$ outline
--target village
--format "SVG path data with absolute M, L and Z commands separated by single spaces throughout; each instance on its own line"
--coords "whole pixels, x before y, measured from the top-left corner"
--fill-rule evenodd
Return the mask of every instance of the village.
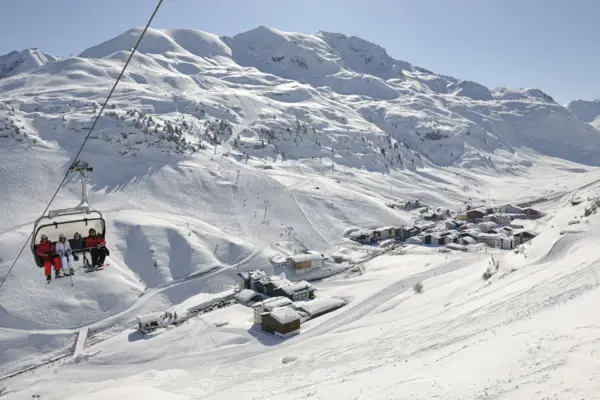
M 159 329 L 178 325 L 195 316 L 203 315 L 226 307 L 238 307 L 241 315 L 247 315 L 247 320 L 252 322 L 249 331 L 265 333 L 283 339 L 300 333 L 302 323 L 336 310 L 347 305 L 347 300 L 335 297 L 317 297 L 317 290 L 310 282 L 343 272 L 372 258 L 405 244 L 438 248 L 443 251 L 481 251 L 490 248 L 501 250 L 512 250 L 534 238 L 536 234 L 524 228 L 524 220 L 536 220 L 544 215 L 531 207 L 523 208 L 509 204 L 498 207 L 476 207 L 457 212 L 442 208 L 433 208 L 416 201 L 388 204 L 389 207 L 402 209 L 416 215 L 411 225 L 348 229 L 344 236 L 348 240 L 362 247 L 374 247 L 380 251 L 369 252 L 360 259 L 332 254 L 328 257 L 319 252 L 307 249 L 297 241 L 282 241 L 274 244 L 279 253 L 270 258 L 270 263 L 277 275 L 267 273 L 265 269 L 254 269 L 238 272 L 236 284 L 231 290 L 222 292 L 213 299 L 181 309 L 147 314 L 137 317 L 137 330 L 146 335 Z M 298 277 L 296 281 L 286 279 L 288 274 Z M 361 251 L 347 247 L 352 251 Z
M 543 213 L 531 207 L 523 208 L 509 204 L 497 207 L 490 206 L 470 207 L 463 211 L 457 212 L 441 208 L 432 208 L 421 204 L 418 199 L 413 202 L 408 201 L 403 205 L 396 203 L 387 204 L 391 208 L 399 208 L 413 213 L 416 217 L 412 224 L 399 227 L 388 226 L 364 229 L 356 229 L 350 230 L 345 234 L 349 239 L 362 244 L 377 244 L 384 247 L 403 242 L 409 244 L 431 246 L 445 246 L 447 250 L 468 251 L 475 248 L 480 249 L 482 244 L 487 247 L 505 250 L 511 250 L 529 241 L 537 235 L 533 232 L 524 228 L 523 220 L 535 220 L 542 217 Z
M 137 317 L 137 330 L 143 334 L 148 334 L 162 328 L 180 325 L 187 320 L 195 316 L 205 314 L 222 308 L 234 306 L 248 308 L 248 316 L 252 315 L 253 326 L 249 329 L 255 330 L 259 329 L 280 338 L 285 338 L 298 334 L 302 323 L 347 305 L 345 300 L 333 297 L 329 298 L 316 298 L 316 288 L 305 280 L 294 282 L 280 276 L 270 275 L 263 269 L 255 269 L 238 273 L 237 285 L 232 290 L 224 292 L 212 300 L 188 307 L 183 313 L 169 310 L 162 312 L 151 313 Z

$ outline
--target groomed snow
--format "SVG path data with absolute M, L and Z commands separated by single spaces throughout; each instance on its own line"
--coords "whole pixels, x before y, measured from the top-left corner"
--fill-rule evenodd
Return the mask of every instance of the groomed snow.
M 600 390 L 594 346 L 598 338 L 599 262 L 594 250 L 600 238 L 600 216 L 581 217 L 600 186 L 598 131 L 537 89 L 489 89 L 473 82 L 446 77 L 389 57 L 382 48 L 358 38 L 324 32 L 308 35 L 261 27 L 228 39 L 193 30 L 151 29 L 81 157 L 96 168 L 90 178 L 90 203 L 106 217 L 110 265 L 103 271 L 47 283 L 27 247 L 0 292 L 0 375 L 72 352 L 80 328 L 89 327 L 88 347 L 80 354 L 3 381 L 9 398 L 92 399 L 119 396 L 129 399 L 295 399 L 498 398 L 522 399 L 593 398 Z M 4 276 L 58 183 L 125 59 L 139 29 L 134 29 L 71 58 L 57 60 L 39 53 L 33 64 L 0 80 L 0 199 L 0 276 Z M 146 313 L 183 310 L 231 293 L 237 272 L 259 267 L 277 275 L 270 262 L 292 254 L 294 248 L 345 256 L 361 267 L 315 283 L 318 298 L 341 298 L 346 306 L 302 324 L 300 335 L 281 340 L 252 326 L 253 309 L 237 304 L 203 314 L 145 336 L 135 330 L 135 317 Z M 414 245 L 389 253 L 352 243 L 344 234 L 357 229 L 411 224 L 415 214 L 385 205 L 417 200 L 456 211 L 464 206 L 532 202 L 548 216 L 523 226 L 540 233 L 521 253 L 497 250 L 441 253 L 430 247 Z M 78 201 L 79 182 L 71 180 L 60 193 L 51 208 L 73 207 Z M 500 271 L 487 281 L 481 278 L 493 254 L 500 263 Z M 569 205 L 573 194 L 584 200 L 579 206 Z M 412 290 L 417 282 L 424 284 L 422 294 Z

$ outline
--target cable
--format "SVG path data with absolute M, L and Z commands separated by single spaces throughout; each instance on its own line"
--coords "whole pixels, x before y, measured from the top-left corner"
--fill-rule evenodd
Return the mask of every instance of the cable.
M 124 74 L 140 43 L 149 28 L 163 1 L 164 0 L 159 0 L 152 14 L 134 47 L 132 50 L 130 55 L 115 82 L 86 136 L 77 153 L 71 166 L 73 166 L 77 161 L 99 119 L 102 115 L 119 82 Z M 13 269 L 32 236 L 33 232 L 31 232 L 23 245 L 14 261 L 0 284 L 0 288 L 1 288 Z M 70 174 L 70 170 L 68 170 L 65 176 L 59 185 L 42 214 L 42 218 L 46 213 Z

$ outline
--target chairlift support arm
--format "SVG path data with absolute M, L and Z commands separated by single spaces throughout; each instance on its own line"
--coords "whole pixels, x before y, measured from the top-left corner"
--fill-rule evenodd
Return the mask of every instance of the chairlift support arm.
M 69 169 L 69 172 L 77 172 L 81 175 L 82 182 L 81 200 L 78 206 L 75 207 L 76 209 L 85 207 L 87 205 L 89 208 L 89 204 L 87 198 L 87 187 L 89 179 L 88 176 L 88 172 L 93 172 L 93 167 L 89 166 L 89 164 L 80 160 L 78 160 L 72 164 Z

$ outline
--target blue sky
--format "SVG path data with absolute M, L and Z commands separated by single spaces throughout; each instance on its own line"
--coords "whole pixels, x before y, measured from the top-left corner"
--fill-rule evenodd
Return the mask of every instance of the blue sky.
M 322 30 L 358 36 L 383 46 L 391 56 L 443 74 L 475 81 L 489 86 L 536 87 L 545 91 L 561 103 L 576 98 L 591 99 L 600 97 L 600 53 L 596 48 L 600 27 L 597 21 L 600 14 L 600 1 L 591 0 L 296 0 L 165 0 L 152 26 L 160 28 L 194 28 L 222 35 L 233 35 L 265 24 L 281 30 L 311 33 Z M 0 54 L 29 47 L 38 47 L 48 53 L 61 56 L 76 55 L 85 49 L 115 36 L 132 27 L 144 25 L 157 1 L 151 0 L 0 0 L 2 19 L 0 26 Z

